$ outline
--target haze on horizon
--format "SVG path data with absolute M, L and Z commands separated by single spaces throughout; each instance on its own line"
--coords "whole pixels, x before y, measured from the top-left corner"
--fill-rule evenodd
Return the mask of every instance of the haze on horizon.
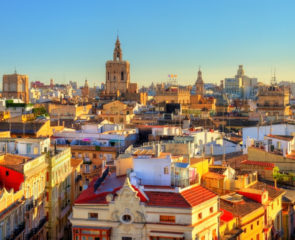
M 295 74 L 295 35 L 294 31 L 295 15 L 295 2 L 291 0 L 274 1 L 258 0 L 241 1 L 231 0 L 187 1 L 183 2 L 174 0 L 153 1 L 98 1 L 94 0 L 82 1 L 71 0 L 59 1 L 14 0 L 16 1 L 0 1 L 1 12 L 0 19 L 1 36 L 0 41 L 0 75 L 13 73 L 16 69 L 18 73 L 29 75 L 30 82 L 38 80 L 49 84 L 50 77 L 59 83 L 67 83 L 71 80 L 76 81 L 81 85 L 87 77 L 91 87 L 105 82 L 105 62 L 112 58 L 113 50 L 118 30 L 123 52 L 123 59 L 131 62 L 131 81 L 146 86 L 154 82 L 166 82 L 169 74 L 177 74 L 179 84 L 194 84 L 199 66 L 201 66 L 205 83 L 217 83 L 226 77 L 231 77 L 235 75 L 239 64 L 243 64 L 247 76 L 258 77 L 258 81 L 269 83 L 271 76 L 271 69 L 276 69 L 277 80 L 293 81 Z

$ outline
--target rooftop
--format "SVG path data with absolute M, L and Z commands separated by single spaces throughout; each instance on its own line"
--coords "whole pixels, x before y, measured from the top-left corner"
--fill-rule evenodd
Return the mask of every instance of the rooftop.
M 267 137 L 274 138 L 279 140 L 288 141 L 292 141 L 294 137 L 295 136 L 283 135 L 274 135 L 270 134 L 268 135 L 267 136 Z
M 169 186 L 159 186 L 147 185 L 138 187 L 131 185 L 132 188 L 137 192 L 137 196 L 140 198 L 141 202 L 143 202 L 148 206 L 153 206 L 179 208 L 191 208 L 196 206 L 217 196 L 217 195 L 203 187 L 199 185 L 194 185 L 179 191 L 178 188 L 174 188 Z M 75 202 L 75 204 L 108 204 L 107 195 L 112 194 L 114 201 L 114 197 L 124 184 L 127 176 L 116 176 L 115 173 L 111 173 L 105 174 L 105 171 L 102 177 L 95 178 L 89 185 L 87 189 L 83 191 Z

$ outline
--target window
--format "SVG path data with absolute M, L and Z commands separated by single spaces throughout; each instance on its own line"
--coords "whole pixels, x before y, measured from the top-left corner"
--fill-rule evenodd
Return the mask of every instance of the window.
M 210 207 L 210 213 L 213 213 L 213 207 Z
M 124 80 L 124 72 L 122 70 L 121 75 L 121 80 Z
M 244 231 L 245 234 L 247 232 L 247 228 L 245 228 Z
M 132 237 L 122 237 L 122 240 L 132 240 Z
M 217 239 L 217 235 L 216 230 L 215 228 L 212 232 L 212 238 L 213 240 Z
M 257 222 L 257 227 L 259 224 L 259 219 Z
M 131 216 L 127 214 L 126 214 L 122 216 L 122 221 L 126 223 L 129 223 L 131 220 Z
M 96 158 L 96 154 L 93 154 L 93 158 Z
M 261 239 L 259 238 L 259 234 L 256 235 L 256 240 L 257 240 Z
M 6 171 L 6 176 L 9 176 L 9 171 Z
M 253 224 L 251 224 L 251 230 L 253 230 Z
M 202 219 L 202 213 L 199 213 L 198 215 L 198 219 Z
M 169 174 L 169 168 L 167 167 L 164 168 L 164 173 L 165 175 Z
M 91 219 L 98 219 L 98 213 L 95 213 L 91 212 L 89 213 L 88 214 L 88 218 Z
M 172 216 L 160 215 L 160 222 L 176 223 L 175 222 L 175 216 Z

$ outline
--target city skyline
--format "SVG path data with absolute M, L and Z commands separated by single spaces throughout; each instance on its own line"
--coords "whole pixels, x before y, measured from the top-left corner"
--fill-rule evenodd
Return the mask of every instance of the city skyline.
M 190 1 L 185 5 L 172 1 L 138 3 L 134 1 L 112 3 L 91 1 L 84 3 L 75 1 L 38 3 L 31 1 L 0 2 L 3 13 L 0 17 L 0 25 L 2 32 L 0 43 L 1 54 L 0 59 L 0 75 L 13 73 L 15 69 L 20 73 L 29 75 L 30 82 L 38 80 L 49 84 L 50 77 L 59 83 L 67 83 L 71 80 L 76 81 L 81 85 L 88 79 L 90 86 L 98 85 L 105 81 L 105 62 L 111 59 L 117 34 L 119 34 L 123 53 L 123 59 L 130 61 L 131 81 L 146 86 L 152 83 L 168 81 L 168 73 L 177 74 L 180 84 L 194 84 L 199 66 L 201 66 L 205 83 L 217 83 L 227 77 L 233 77 L 236 73 L 238 66 L 243 63 L 246 75 L 257 78 L 264 83 L 270 83 L 271 73 L 275 69 L 278 80 L 293 81 L 295 59 L 291 57 L 295 52 L 293 44 L 295 37 L 292 24 L 295 18 L 292 14 L 295 4 L 291 1 L 284 1 L 285 4 L 266 1 L 248 1 L 242 6 L 234 1 L 210 1 L 206 2 L 196 1 Z

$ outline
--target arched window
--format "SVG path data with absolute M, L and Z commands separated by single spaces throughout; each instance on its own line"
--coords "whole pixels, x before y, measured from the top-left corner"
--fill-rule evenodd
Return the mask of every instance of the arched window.
M 124 72 L 122 70 L 121 75 L 121 80 L 124 80 Z

